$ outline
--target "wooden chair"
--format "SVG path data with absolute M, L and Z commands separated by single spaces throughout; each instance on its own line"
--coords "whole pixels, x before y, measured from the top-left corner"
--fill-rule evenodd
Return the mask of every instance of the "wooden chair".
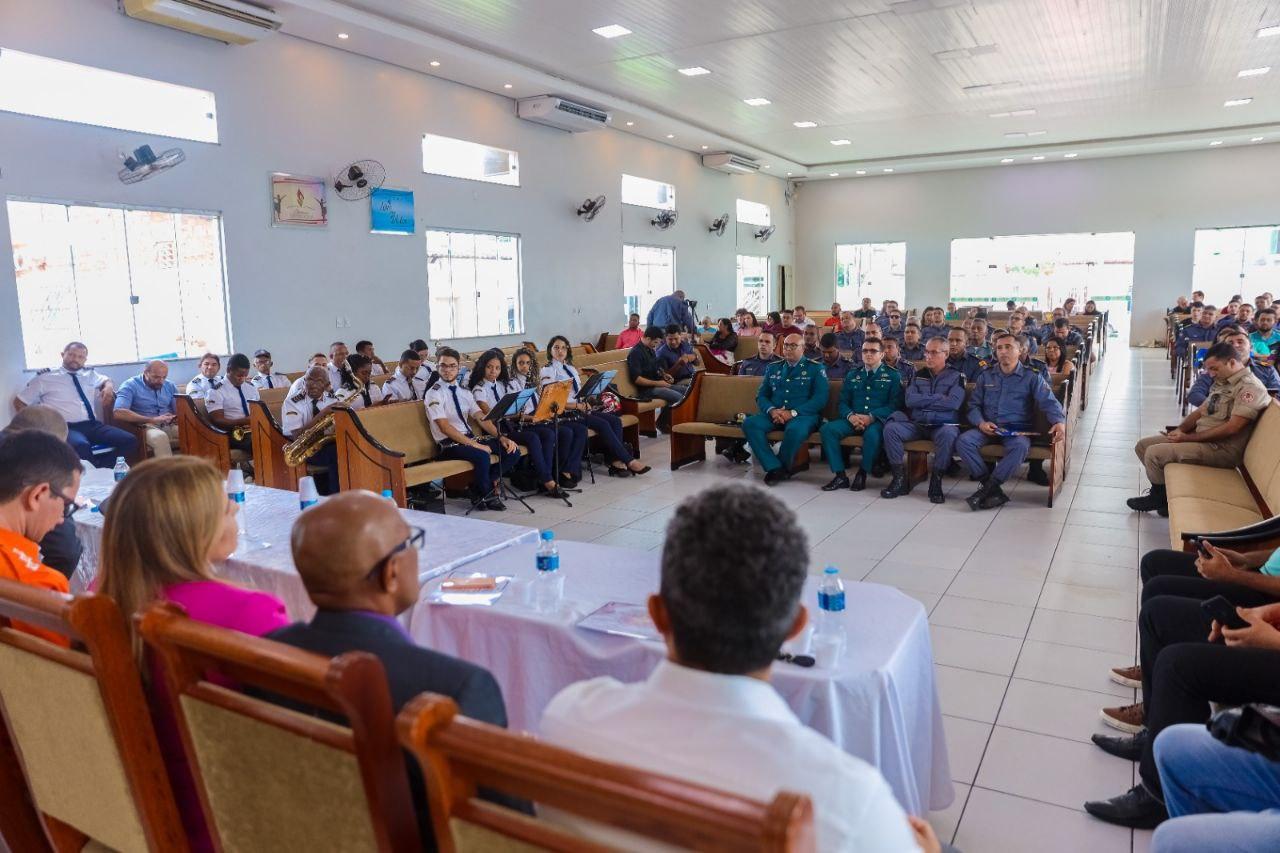
M 443 696 L 424 693 L 405 706 L 397 719 L 401 743 L 416 756 L 425 774 L 436 840 L 440 853 L 463 853 L 467 851 L 598 851 L 610 849 L 549 820 L 530 817 L 477 798 L 481 787 L 540 804 L 589 822 L 682 849 L 728 851 L 811 851 L 815 849 L 812 804 L 807 796 L 784 791 L 766 803 L 652 773 L 595 760 L 501 728 L 460 717 L 455 702 Z
M 349 653 L 331 660 L 284 645 L 188 619 L 175 604 L 157 603 L 137 618 L 143 637 L 160 662 L 214 844 L 220 850 L 264 850 L 421 851 L 420 839 L 403 754 L 395 738 L 392 703 L 381 661 L 368 653 Z M 346 725 L 336 724 L 230 688 L 234 684 L 348 721 Z
M 234 454 L 238 454 L 241 460 L 247 457 L 242 451 L 232 451 L 227 432 L 211 424 L 208 420 L 204 399 L 178 394 L 176 401 L 180 453 L 210 459 L 224 476 L 231 468 Z
M 0 580 L 0 702 L 5 726 L 0 727 L 0 833 L 13 851 L 77 851 L 89 841 L 119 851 L 183 851 L 189 848 L 159 748 L 126 625 L 114 601 L 102 595 L 67 596 L 8 580 Z M 14 620 L 66 637 L 74 646 L 68 649 L 13 627 Z

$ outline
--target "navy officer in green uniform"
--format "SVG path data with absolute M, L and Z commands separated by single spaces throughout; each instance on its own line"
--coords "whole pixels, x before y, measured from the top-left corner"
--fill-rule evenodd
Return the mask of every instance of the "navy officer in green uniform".
M 748 444 L 766 472 L 764 482 L 770 486 L 792 477 L 790 466 L 798 450 L 819 423 L 828 398 L 828 382 L 823 365 L 804 358 L 804 342 L 801 335 L 791 333 L 783 341 L 783 360 L 768 365 L 756 399 L 760 412 L 745 419 L 743 428 Z M 766 433 L 780 428 L 784 434 L 778 454 L 774 454 Z
M 900 372 L 883 362 L 884 346 L 881 340 L 869 338 L 862 343 L 862 366 L 846 375 L 840 397 L 839 410 L 840 418 L 823 424 L 820 431 L 824 453 L 835 477 L 822 489 L 829 492 L 846 487 L 856 492 L 864 489 L 868 473 L 880 454 L 884 424 L 893 413 L 903 407 L 904 391 Z M 859 433 L 863 436 L 860 465 L 851 484 L 846 475 L 840 440 Z

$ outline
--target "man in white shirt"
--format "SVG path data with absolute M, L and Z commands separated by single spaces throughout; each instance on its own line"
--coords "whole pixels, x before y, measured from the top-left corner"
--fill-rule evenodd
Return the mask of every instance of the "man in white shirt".
M 801 305 L 797 305 L 794 309 L 793 314 L 793 324 L 798 327 L 803 331 L 806 327 L 812 326 L 816 326 L 815 322 L 812 318 L 808 317 L 805 307 Z
M 394 375 L 383 384 L 383 391 L 386 398 L 397 401 L 418 401 L 423 399 L 427 390 L 428 378 L 422 369 L 423 363 L 417 352 L 409 348 L 402 353 L 399 364 Z
M 186 394 L 192 397 L 203 398 L 205 397 L 213 382 L 219 380 L 220 360 L 218 355 L 211 353 L 205 353 L 201 358 L 199 364 L 199 373 L 186 384 Z
M 328 368 L 331 390 L 335 395 L 339 395 L 339 390 L 345 385 L 350 387 L 350 371 L 347 361 L 349 350 L 345 342 L 337 341 L 331 344 Z
M 290 395 L 283 401 L 281 411 L 281 429 L 290 440 L 294 439 L 329 408 L 339 402 L 329 390 L 328 370 L 321 366 L 312 366 L 292 385 Z M 327 476 L 324 484 L 317 484 L 323 495 L 339 492 L 339 476 L 335 443 L 328 443 L 313 454 L 309 460 L 310 464 L 320 465 L 326 468 Z
M 782 790 L 807 795 L 813 803 L 819 851 L 937 851 L 940 843 L 926 822 L 907 817 L 878 771 L 803 724 L 768 682 L 771 667 L 784 641 L 801 633 L 808 617 L 800 599 L 808 572 L 807 538 L 794 513 L 780 501 L 751 486 L 728 484 L 707 489 L 681 503 L 666 530 L 659 594 L 649 597 L 649 613 L 667 645 L 667 657 L 644 682 L 624 684 L 605 676 L 563 689 L 546 708 L 540 726 L 545 740 L 596 758 L 626 764 L 767 802 Z M 584 822 L 579 830 L 604 839 L 607 830 Z M 739 547 L 723 549 L 727 540 Z
M 254 352 L 254 363 L 257 373 L 251 378 L 251 383 L 260 390 L 268 390 L 276 388 L 289 388 L 291 383 L 285 374 L 273 371 L 273 361 L 271 353 L 264 349 L 259 349 Z
M 92 368 L 84 368 L 88 353 L 86 344 L 74 341 L 67 344 L 62 353 L 62 366 L 56 370 L 39 372 L 13 400 L 14 411 L 19 411 L 29 405 L 42 404 L 51 407 L 66 419 L 68 426 L 68 441 L 81 459 L 102 467 L 112 468 L 117 456 L 130 457 L 137 449 L 137 440 L 133 435 L 121 429 L 104 424 L 102 420 L 104 403 L 114 397 L 114 386 L 109 378 Z M 91 448 L 95 445 L 108 445 L 113 452 L 95 457 Z
M 373 343 L 365 339 L 356 343 L 355 348 L 355 353 L 369 359 L 371 366 L 371 375 L 376 376 L 383 375 L 388 371 L 385 362 L 375 354 Z
M 225 380 L 212 382 L 206 397 L 206 410 L 213 425 L 230 433 L 242 427 L 243 435 L 238 439 L 234 435 L 228 436 L 231 448 L 252 452 L 252 444 L 248 433 L 249 419 L 248 403 L 260 399 L 258 389 L 248 381 L 249 361 L 245 355 L 237 353 L 229 357 Z

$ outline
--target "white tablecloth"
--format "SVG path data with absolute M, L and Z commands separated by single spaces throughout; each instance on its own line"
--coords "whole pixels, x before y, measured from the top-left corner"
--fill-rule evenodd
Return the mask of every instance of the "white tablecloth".
M 285 604 L 291 619 L 308 619 L 315 612 L 290 556 L 289 531 L 300 512 L 297 492 L 250 485 L 246 490 L 247 544 L 217 569 L 220 577 L 277 595 Z M 537 529 L 517 525 L 401 509 L 407 523 L 426 530 L 424 548 L 419 554 L 419 574 L 422 581 L 519 542 L 537 542 Z M 96 575 L 103 522 L 102 514 L 86 510 L 76 512 L 77 531 L 85 550 L 71 584 L 73 591 L 83 591 Z M 115 486 L 110 470 L 86 474 L 79 493 L 81 497 L 101 502 Z
M 558 543 L 565 588 L 563 605 L 556 614 L 538 614 L 526 604 L 528 582 L 535 572 L 535 543 L 514 546 L 467 564 L 466 570 L 516 576 L 500 600 L 492 607 L 432 605 L 424 597 L 441 582 L 430 583 L 410 616 L 410 632 L 418 643 L 487 667 L 501 683 L 512 728 L 535 732 L 543 709 L 560 689 L 579 680 L 608 675 L 627 683 L 643 680 L 665 653 L 662 644 L 602 634 L 573 627 L 580 618 L 611 600 L 641 604 L 659 587 L 659 554 L 569 541 Z M 949 806 L 954 798 L 940 710 L 935 688 L 927 617 L 921 604 L 890 587 L 865 582 L 849 585 L 844 621 L 848 639 L 846 652 L 835 669 L 807 668 L 780 662 L 774 666 L 772 682 L 803 722 L 881 770 L 906 811 L 916 814 Z M 816 577 L 806 586 L 805 603 L 816 611 Z

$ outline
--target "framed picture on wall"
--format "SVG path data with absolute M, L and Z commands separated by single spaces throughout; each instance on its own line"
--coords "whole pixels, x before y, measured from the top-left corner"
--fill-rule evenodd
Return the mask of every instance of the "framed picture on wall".
M 382 187 L 373 191 L 370 197 L 371 234 L 413 235 L 415 230 L 414 207 L 414 195 L 412 191 Z
M 327 226 L 326 178 L 280 173 L 271 173 L 270 178 L 272 211 L 271 222 L 272 227 L 293 227 L 314 228 Z

